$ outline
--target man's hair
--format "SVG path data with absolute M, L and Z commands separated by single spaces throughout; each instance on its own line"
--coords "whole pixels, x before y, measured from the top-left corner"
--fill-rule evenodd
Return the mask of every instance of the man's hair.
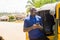
M 30 8 L 31 13 L 32 12 L 37 10 L 34 8 Z

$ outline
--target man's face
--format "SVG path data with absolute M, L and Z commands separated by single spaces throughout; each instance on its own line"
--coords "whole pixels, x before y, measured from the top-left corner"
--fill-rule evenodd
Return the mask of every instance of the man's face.
M 34 15 L 32 16 L 36 15 L 36 10 L 34 9 L 32 10 L 31 11 L 31 15 Z

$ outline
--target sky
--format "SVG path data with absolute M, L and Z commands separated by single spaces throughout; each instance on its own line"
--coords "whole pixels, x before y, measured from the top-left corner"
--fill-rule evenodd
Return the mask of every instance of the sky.
M 19 12 L 25 12 L 26 10 L 25 5 L 26 7 L 27 1 L 28 0 L 0 0 L 0 12 L 6 12 L 10 13 Z

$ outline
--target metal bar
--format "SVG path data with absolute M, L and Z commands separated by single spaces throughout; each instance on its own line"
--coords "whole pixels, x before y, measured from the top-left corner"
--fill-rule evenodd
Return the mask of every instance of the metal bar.
M 56 19 L 55 31 L 55 35 L 54 40 L 58 40 L 58 19 Z

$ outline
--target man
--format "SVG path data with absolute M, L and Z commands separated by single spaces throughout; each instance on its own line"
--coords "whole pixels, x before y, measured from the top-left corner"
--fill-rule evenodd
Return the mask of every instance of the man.
M 43 28 L 42 26 L 43 26 L 41 17 L 37 15 L 36 14 L 36 9 L 35 8 L 31 8 L 30 11 L 30 15 L 27 16 L 24 21 L 24 32 L 28 32 L 29 34 L 29 39 L 32 40 L 49 40 L 45 35 L 43 31 L 42 32 Z

